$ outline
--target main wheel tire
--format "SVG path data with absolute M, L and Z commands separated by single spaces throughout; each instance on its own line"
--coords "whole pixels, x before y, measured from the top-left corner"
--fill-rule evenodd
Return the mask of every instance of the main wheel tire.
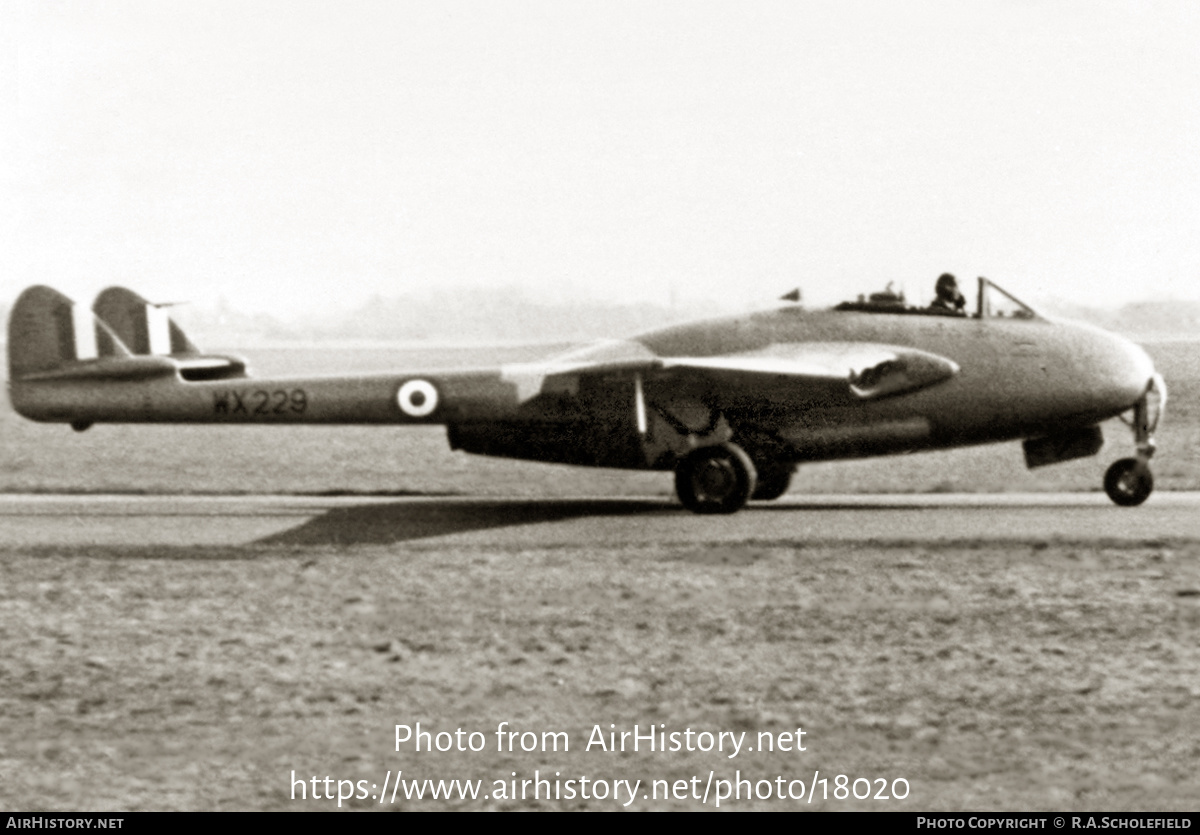
M 1134 506 L 1142 504 L 1149 496 L 1153 489 L 1153 476 L 1148 466 L 1134 458 L 1126 458 L 1116 461 L 1106 472 L 1104 486 L 1106 493 L 1115 504 L 1122 506 Z
M 726 443 L 695 449 L 677 464 L 675 481 L 677 494 L 684 507 L 698 514 L 733 513 L 743 507 L 755 490 L 757 479 L 755 467 L 748 455 L 735 444 Z
M 751 500 L 773 500 L 778 498 L 788 491 L 794 470 L 794 466 L 790 464 L 769 463 L 757 466 L 757 485 L 751 496 Z

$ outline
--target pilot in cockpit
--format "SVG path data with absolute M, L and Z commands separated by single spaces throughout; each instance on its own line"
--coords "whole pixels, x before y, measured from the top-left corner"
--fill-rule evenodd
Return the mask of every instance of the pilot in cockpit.
M 959 290 L 955 276 L 949 273 L 944 273 L 937 280 L 935 287 L 936 297 L 930 306 L 932 310 L 953 315 L 965 315 L 966 299 Z

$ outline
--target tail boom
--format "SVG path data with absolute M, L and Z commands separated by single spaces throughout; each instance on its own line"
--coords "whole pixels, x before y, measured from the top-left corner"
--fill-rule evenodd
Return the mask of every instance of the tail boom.
M 468 371 L 416 376 L 388 374 L 342 377 L 237 379 L 196 382 L 182 381 L 177 370 L 169 366 L 146 368 L 146 376 L 117 379 L 97 368 L 90 373 L 50 374 L 10 381 L 10 399 L 18 412 L 31 420 L 85 425 L 106 422 L 291 424 L 439 424 L 515 416 L 520 405 L 515 387 L 501 379 L 499 370 Z M 135 362 L 155 360 L 170 363 L 166 358 L 140 357 Z
M 101 293 L 91 311 L 51 288 L 39 285 L 23 292 L 11 310 L 8 335 L 9 395 L 16 412 L 34 421 L 69 423 L 79 430 L 101 422 L 291 424 L 487 424 L 519 418 L 538 424 L 563 420 L 562 408 L 574 420 L 578 405 L 563 405 L 561 395 L 573 389 L 549 382 L 574 366 L 512 365 L 486 369 L 289 378 L 255 378 L 248 376 L 241 358 L 202 354 L 161 307 L 124 288 L 110 288 Z

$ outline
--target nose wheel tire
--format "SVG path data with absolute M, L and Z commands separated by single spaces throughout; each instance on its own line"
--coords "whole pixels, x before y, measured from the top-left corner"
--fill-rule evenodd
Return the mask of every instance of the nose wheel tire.
M 676 492 L 685 508 L 699 514 L 730 514 L 743 507 L 755 490 L 757 479 L 755 467 L 748 455 L 735 444 L 725 443 L 693 450 L 678 463 L 675 474 Z
M 1121 506 L 1134 506 L 1142 504 L 1149 496 L 1153 489 L 1153 477 L 1148 464 L 1135 458 L 1125 458 L 1117 461 L 1108 469 L 1104 481 L 1104 487 L 1107 494 L 1114 503 Z

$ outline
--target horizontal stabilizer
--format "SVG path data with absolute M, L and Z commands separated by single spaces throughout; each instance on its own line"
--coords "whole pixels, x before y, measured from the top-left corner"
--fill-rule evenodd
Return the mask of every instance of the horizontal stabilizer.
M 221 379 L 247 376 L 245 361 L 237 357 L 202 354 L 167 312 L 167 306 L 151 303 L 132 290 L 121 287 L 110 287 L 100 293 L 93 304 L 93 310 L 97 317 L 107 324 L 133 354 L 141 356 L 168 356 L 176 360 L 173 367 L 187 380 Z
M 105 357 L 89 362 L 69 363 L 53 369 L 25 374 L 19 379 L 23 382 L 54 381 L 95 381 L 122 382 L 142 380 L 150 378 L 173 375 L 179 370 L 178 363 L 168 358 L 152 356 L 141 357 L 127 356 L 114 358 Z

